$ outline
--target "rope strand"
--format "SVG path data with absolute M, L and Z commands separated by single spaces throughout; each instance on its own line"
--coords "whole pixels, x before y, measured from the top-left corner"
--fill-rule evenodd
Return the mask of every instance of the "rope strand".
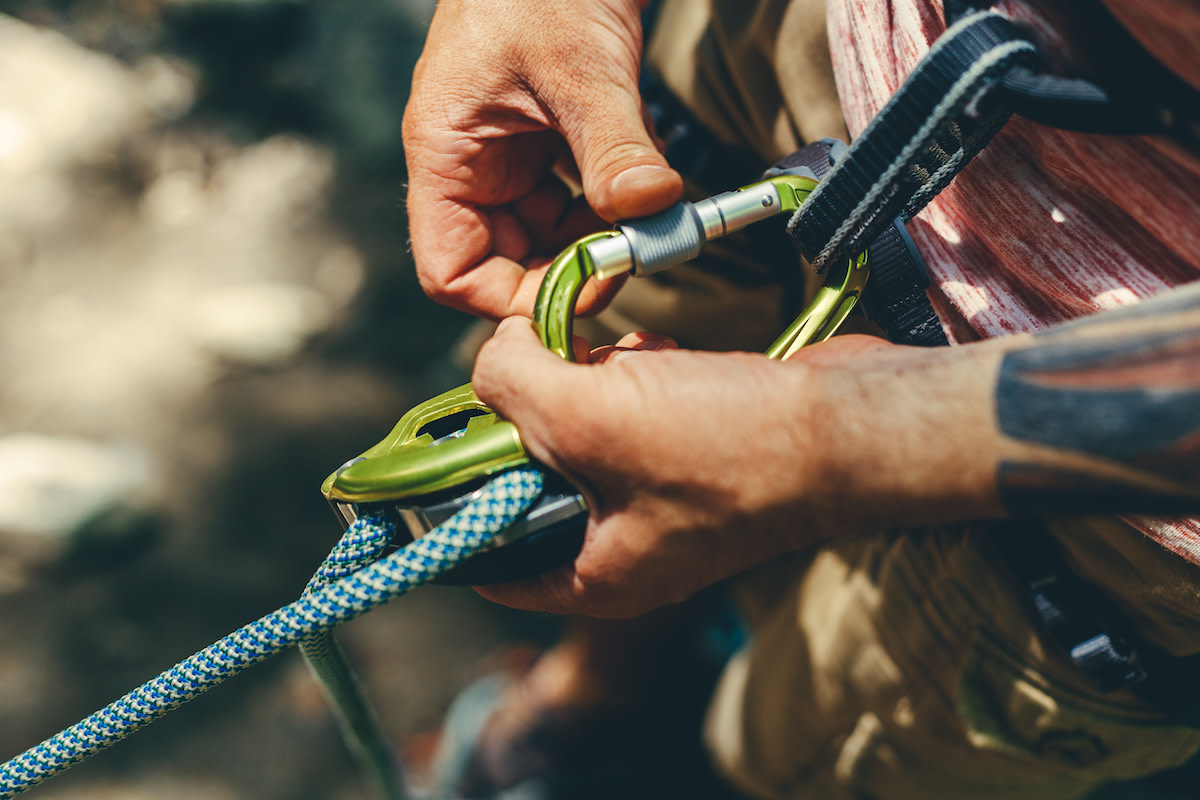
M 190 657 L 97 712 L 0 766 L 0 800 L 8 800 L 125 738 L 165 714 L 246 669 L 310 637 L 329 630 L 419 586 L 474 554 L 527 510 L 542 490 L 542 473 L 529 467 L 497 475 L 463 510 L 425 536 L 372 565 L 301 595 L 300 599 L 241 628 Z M 367 516 L 355 522 L 346 533 L 374 537 L 389 524 L 384 519 Z

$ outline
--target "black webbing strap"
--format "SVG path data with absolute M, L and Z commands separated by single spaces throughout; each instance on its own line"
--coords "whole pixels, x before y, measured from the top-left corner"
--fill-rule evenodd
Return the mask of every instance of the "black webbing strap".
M 823 163 L 811 144 L 776 166 L 785 169 L 799 165 L 811 168 L 821 183 L 791 219 L 787 228 L 810 263 L 820 273 L 832 260 L 848 259 L 869 248 L 871 278 L 864 296 L 867 311 L 895 343 L 925 346 L 948 344 L 940 322 L 925 293 L 929 278 L 902 224 L 933 198 L 999 130 L 1010 115 L 1006 107 L 985 101 L 1010 71 L 1036 59 L 1036 50 L 1009 20 L 993 11 L 970 12 L 947 30 L 888 103 L 849 148 Z
M 899 216 L 912 216 L 976 154 L 1007 117 L 1006 110 L 983 104 L 986 96 L 1011 69 L 1036 57 L 1036 50 L 1007 19 L 995 12 L 983 11 L 966 15 L 937 40 L 924 59 L 796 213 L 788 228 L 813 267 L 822 272 L 832 259 L 840 260 L 856 256 Z
M 901 219 L 897 218 L 869 244 L 871 276 L 861 299 L 868 317 L 881 326 L 895 343 L 919 346 L 942 346 L 949 344 L 939 320 L 927 298 L 926 289 L 929 284 L 928 272 Z M 822 139 L 795 152 L 776 164 L 766 175 L 785 173 L 806 174 L 819 181 L 824 180 L 835 164 L 848 150 L 846 144 L 836 139 Z
M 1128 688 L 1174 722 L 1200 728 L 1200 657 L 1176 658 L 1132 634 L 1133 627 L 1101 593 L 1078 578 L 1065 563 L 1053 538 L 1036 524 L 1026 521 L 1000 526 L 992 540 L 1019 581 L 1027 588 L 1032 613 L 1066 656 L 1097 690 L 1106 693 Z

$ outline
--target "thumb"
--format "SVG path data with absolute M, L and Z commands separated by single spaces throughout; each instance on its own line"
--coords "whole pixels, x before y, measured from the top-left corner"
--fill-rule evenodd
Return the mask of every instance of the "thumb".
M 482 401 L 517 426 L 532 456 L 545 463 L 556 466 L 555 451 L 559 449 L 552 444 L 557 422 L 574 407 L 571 399 L 586 395 L 587 388 L 580 384 L 591 380 L 591 369 L 568 362 L 547 349 L 540 341 L 527 317 L 510 317 L 501 322 L 495 333 L 480 350 L 472 377 L 473 389 Z
M 578 164 L 585 194 L 596 213 L 610 222 L 649 215 L 665 209 L 680 199 L 683 189 L 682 179 L 669 165 L 655 146 L 642 115 L 640 99 L 635 92 L 613 85 L 607 98 L 589 105 L 587 110 L 562 126 L 562 131 Z

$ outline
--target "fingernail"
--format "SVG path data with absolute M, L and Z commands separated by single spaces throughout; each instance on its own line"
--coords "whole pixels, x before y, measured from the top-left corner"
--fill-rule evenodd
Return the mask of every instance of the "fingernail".
M 614 212 L 621 218 L 644 216 L 661 210 L 676 199 L 682 190 L 682 183 L 677 173 L 663 165 L 643 164 L 626 169 L 615 177 L 611 185 L 611 195 Z
M 674 173 L 668 168 L 653 164 L 642 164 L 627 169 L 617 174 L 613 182 L 614 191 L 618 189 L 625 192 L 637 192 L 657 188 L 665 178 L 670 178 Z
M 644 334 L 644 338 L 639 348 L 643 350 L 656 351 L 667 349 L 676 349 L 679 347 L 673 338 L 657 334 Z

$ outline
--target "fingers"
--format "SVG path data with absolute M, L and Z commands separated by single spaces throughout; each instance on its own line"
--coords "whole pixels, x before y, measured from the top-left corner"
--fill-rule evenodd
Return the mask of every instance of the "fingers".
M 642 597 L 632 597 L 615 586 L 599 591 L 587 586 L 572 565 L 564 565 L 525 580 L 474 587 L 481 596 L 495 603 L 522 610 L 563 615 L 587 616 L 595 618 L 626 619 L 641 615 L 670 600 L 666 598 L 647 599 Z
M 585 364 L 590 362 L 591 351 L 586 339 L 575 334 L 572 338 L 572 348 L 575 363 Z
M 676 341 L 668 336 L 647 332 L 632 332 L 624 336 L 618 341 L 616 347 L 634 350 L 647 350 L 651 351 L 675 349 L 679 347 Z
M 643 421 L 643 394 L 659 395 L 644 382 L 648 374 L 639 369 L 610 369 L 600 365 L 624 358 L 648 359 L 657 351 L 677 348 L 670 338 L 641 333 L 624 336 L 617 346 L 596 349 L 590 364 L 571 364 L 545 349 L 527 320 L 515 318 L 503 321 L 478 357 L 472 383 L 481 400 L 517 426 L 530 456 L 562 475 L 585 496 L 590 513 L 584 547 L 572 565 L 552 570 L 529 580 L 476 588 L 483 596 L 498 603 L 525 610 L 615 618 L 628 617 L 687 596 L 695 587 L 660 574 L 664 556 L 654 544 L 665 523 L 691 531 L 693 526 L 676 511 L 653 510 L 648 516 L 644 504 L 647 470 L 658 470 L 661 454 L 654 450 L 631 458 L 628 443 L 653 442 L 662 415 Z M 577 358 L 586 345 L 577 339 Z
M 569 244 L 586 235 L 607 227 L 605 221 L 596 215 L 583 197 L 575 196 L 559 176 L 549 172 L 540 184 L 532 191 L 512 204 L 512 211 L 529 236 L 534 251 L 544 253 L 556 253 Z
M 482 401 L 516 424 L 529 444 L 535 447 L 548 441 L 552 425 L 573 412 L 582 400 L 590 408 L 603 407 L 602 392 L 611 388 L 611 382 L 604 380 L 592 370 L 580 369 L 579 364 L 601 364 L 637 354 L 679 348 L 672 338 L 644 332 L 627 334 L 616 345 L 598 348 L 588 355 L 585 341 L 575 336 L 573 347 L 578 364 L 569 364 L 545 348 L 527 319 L 515 317 L 501 322 L 492 338 L 481 349 L 473 377 L 474 389 Z M 573 428 L 578 435 L 556 443 L 556 453 L 569 452 L 575 439 L 585 438 L 577 423 Z M 535 456 L 546 463 L 555 464 L 554 453 L 536 451 Z
M 565 475 L 588 494 L 589 507 L 597 507 L 584 479 L 575 475 L 561 463 L 560 456 L 569 462 L 579 443 L 573 434 L 561 442 L 554 438 L 556 430 L 575 413 L 575 399 L 593 395 L 590 383 L 593 371 L 585 366 L 567 362 L 544 348 L 527 319 L 511 318 L 503 321 L 480 352 L 473 376 L 473 386 L 480 399 L 518 427 L 526 447 L 534 458 Z M 573 566 L 563 566 L 527 580 L 477 588 L 480 594 L 492 601 L 515 608 L 563 614 L 587 613 L 583 593 Z M 577 337 L 574 344 L 578 356 L 586 360 L 587 344 Z M 575 426 L 567 425 L 568 432 L 575 433 Z
M 662 210 L 680 198 L 683 183 L 659 153 L 637 91 L 641 41 L 639 4 L 633 0 L 571 3 L 511 0 L 493 4 L 440 4 L 416 72 L 402 131 L 409 174 L 408 210 L 413 254 L 423 288 L 438 301 L 490 318 L 530 312 L 537 286 L 522 271 L 601 225 L 591 208 L 607 221 L 642 216 Z M 548 178 L 563 162 L 578 167 L 585 200 Z M 583 314 L 601 307 L 619 283 L 585 287 L 578 309 Z
M 585 193 L 596 213 L 610 222 L 645 216 L 665 209 L 680 199 L 683 189 L 682 178 L 668 166 L 642 121 L 640 103 L 634 94 L 622 93 L 619 97 L 611 98 L 601 112 L 588 114 L 576 125 L 564 125 L 563 133 L 576 157 Z
M 625 165 L 644 158 L 650 151 L 657 155 L 657 151 L 627 146 L 627 150 L 619 149 L 610 152 L 604 163 L 596 166 L 592 172 L 582 167 L 585 189 L 590 185 L 592 189 L 588 192 L 599 215 L 612 222 L 646 216 L 665 210 L 681 198 L 683 186 L 681 177 L 674 170 L 652 163 Z M 612 156 L 628 154 L 621 162 L 612 162 Z
M 578 166 L 584 191 L 595 212 L 610 222 L 644 216 L 661 211 L 680 199 L 683 189 L 682 178 L 667 164 L 645 114 L 637 88 L 637 57 L 618 59 L 599 66 L 610 73 L 605 79 L 587 81 L 588 92 L 581 95 L 568 85 L 558 92 L 547 90 L 557 111 L 558 127 L 568 144 Z M 621 47 L 614 45 L 611 52 L 620 52 Z
M 410 181 L 407 203 L 412 250 L 422 288 L 438 302 L 495 319 L 512 313 L 515 299 L 525 277 L 524 259 L 529 258 L 534 244 L 528 232 L 530 218 L 513 211 L 508 204 L 535 191 L 554 157 L 545 151 L 546 135 L 536 134 L 515 135 L 501 144 L 473 141 L 464 136 L 431 135 L 417 130 L 406 144 Z
M 543 272 L 534 271 L 576 240 L 605 226 L 583 197 L 576 197 L 550 169 L 553 155 L 541 154 L 525 160 L 518 152 L 501 170 L 490 155 L 473 160 L 477 169 L 467 172 L 443 166 L 446 176 L 421 167 L 422 159 L 410 156 L 409 224 L 412 249 L 422 287 L 436 301 L 474 314 L 498 320 L 511 315 L 531 315 Z M 577 313 L 586 314 L 601 310 L 622 285 L 622 280 L 588 281 L 576 304 Z M 503 175 L 509 183 L 506 190 L 485 187 L 486 181 L 459 184 L 450 177 L 460 172 L 471 177 Z M 509 197 L 508 190 L 527 186 L 531 171 L 539 181 L 523 194 Z M 499 206 L 482 201 L 500 201 Z
M 585 612 L 574 589 L 575 575 L 573 568 L 569 565 L 552 569 L 526 580 L 474 587 L 479 594 L 490 601 L 513 608 L 537 612 L 574 615 Z
M 654 351 L 672 349 L 678 349 L 678 344 L 669 337 L 643 332 L 636 332 L 625 335 L 616 345 L 599 347 L 591 352 L 589 362 L 595 364 L 605 363 L 618 360 L 628 353 L 639 351 Z
M 502 321 L 492 338 L 481 348 L 472 378 L 474 389 L 482 401 L 517 426 L 527 447 L 535 458 L 561 471 L 558 455 L 571 453 L 575 445 L 573 436 L 555 441 L 556 427 L 562 427 L 562 417 L 572 414 L 578 397 L 594 399 L 594 380 L 588 369 L 566 361 L 545 348 L 534 332 L 528 319 L 514 317 Z

